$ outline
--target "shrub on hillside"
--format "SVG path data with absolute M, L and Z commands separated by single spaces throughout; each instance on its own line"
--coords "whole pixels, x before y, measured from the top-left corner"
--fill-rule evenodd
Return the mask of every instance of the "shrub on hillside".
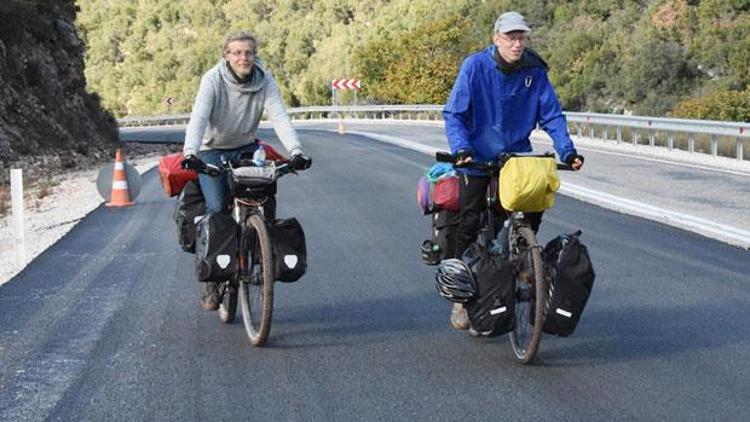
M 695 119 L 750 122 L 750 89 L 743 91 L 719 91 L 711 93 L 701 97 L 692 98 L 679 102 L 671 113 L 675 117 Z

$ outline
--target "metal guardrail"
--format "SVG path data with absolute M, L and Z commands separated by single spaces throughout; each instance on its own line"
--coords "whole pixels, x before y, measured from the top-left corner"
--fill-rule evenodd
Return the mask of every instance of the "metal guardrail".
M 586 135 L 595 138 L 598 132 L 604 141 L 623 142 L 624 138 L 637 145 L 663 146 L 670 150 L 676 149 L 688 151 L 733 157 L 739 160 L 749 159 L 750 148 L 745 148 L 745 144 L 750 138 L 750 122 L 733 122 L 679 119 L 572 112 L 566 112 L 567 121 L 572 132 L 580 136 Z M 365 118 L 371 119 L 422 120 L 442 121 L 443 105 L 364 105 L 362 106 L 314 106 L 291 108 L 287 110 L 291 118 L 304 120 L 315 119 Z M 185 124 L 189 121 L 190 114 L 177 114 L 162 116 L 137 116 L 121 118 L 117 121 L 122 127 Z M 615 136 L 610 138 L 610 132 Z

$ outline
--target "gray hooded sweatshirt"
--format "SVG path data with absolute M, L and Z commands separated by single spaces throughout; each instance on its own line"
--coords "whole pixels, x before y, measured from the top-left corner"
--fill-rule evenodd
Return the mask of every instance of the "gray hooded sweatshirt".
M 302 152 L 297 135 L 286 112 L 282 97 L 273 77 L 260 60 L 256 58 L 251 76 L 247 82 L 239 83 L 228 68 L 227 61 L 223 58 L 202 77 L 199 89 L 187 128 L 183 151 L 184 155 L 195 155 L 199 151 L 215 149 L 232 149 L 254 143 L 257 129 L 264 110 L 272 122 L 275 131 L 284 146 L 291 155 Z

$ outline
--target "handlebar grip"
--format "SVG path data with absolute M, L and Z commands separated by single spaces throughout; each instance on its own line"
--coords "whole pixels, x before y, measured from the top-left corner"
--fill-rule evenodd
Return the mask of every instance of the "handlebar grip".
M 447 152 L 442 151 L 438 151 L 435 155 L 436 161 L 441 162 L 451 163 L 455 163 L 456 159 L 453 155 Z

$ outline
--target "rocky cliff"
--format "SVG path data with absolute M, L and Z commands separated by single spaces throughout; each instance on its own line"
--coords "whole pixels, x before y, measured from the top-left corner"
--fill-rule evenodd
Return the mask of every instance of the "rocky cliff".
M 111 158 L 117 139 L 116 123 L 113 117 L 101 108 L 98 95 L 87 93 L 83 69 L 84 46 L 74 26 L 76 8 L 73 0 L 0 0 L 0 187 L 9 180 L 9 168 L 25 168 L 25 178 L 34 179 L 68 169 L 89 165 Z

